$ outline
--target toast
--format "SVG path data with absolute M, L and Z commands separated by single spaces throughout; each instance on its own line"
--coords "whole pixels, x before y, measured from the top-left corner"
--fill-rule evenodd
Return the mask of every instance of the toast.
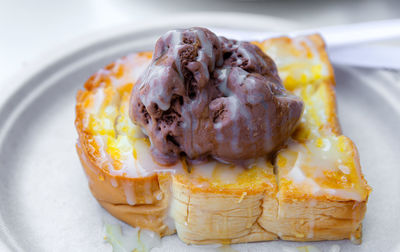
M 75 122 L 79 137 L 76 147 L 93 195 L 104 208 L 117 218 L 133 226 L 151 230 L 163 236 L 177 233 L 182 241 L 192 244 L 222 243 L 226 244 L 280 239 L 302 241 L 350 239 L 361 242 L 361 223 L 364 217 L 368 196 L 371 190 L 362 174 L 356 147 L 350 139 L 342 135 L 336 112 L 335 81 L 332 67 L 329 61 L 322 38 L 318 34 L 294 38 L 282 37 L 254 43 L 274 60 L 285 88 L 303 99 L 305 107 L 300 123 L 291 137 L 273 159 L 258 158 L 246 168 L 213 161 L 201 164 L 189 164 L 183 158 L 173 166 L 163 166 L 156 163 L 150 155 L 150 143 L 139 127 L 132 123 L 129 116 L 129 100 L 132 88 L 151 60 L 152 52 L 135 53 L 120 59 L 100 70 L 89 79 L 77 94 L 76 117 Z

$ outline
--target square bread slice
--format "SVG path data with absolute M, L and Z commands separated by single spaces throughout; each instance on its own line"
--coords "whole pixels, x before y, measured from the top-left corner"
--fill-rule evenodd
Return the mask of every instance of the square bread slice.
M 304 100 L 305 108 L 300 124 L 285 146 L 279 151 L 274 159 L 259 158 L 246 168 L 211 161 L 205 164 L 189 165 L 183 159 L 172 167 L 160 166 L 152 160 L 149 150 L 150 143 L 138 127 L 130 121 L 128 111 L 130 92 L 135 82 L 150 62 L 152 56 L 150 52 L 129 55 L 100 70 L 85 83 L 85 89 L 78 92 L 76 111 L 76 127 L 79 135 L 77 150 L 88 179 L 91 191 L 100 204 L 113 215 L 133 226 L 153 230 L 162 236 L 176 233 L 183 242 L 196 244 L 225 243 L 223 244 L 281 239 L 303 241 L 349 239 L 358 242 L 361 237 L 361 223 L 365 213 L 370 188 L 363 177 L 356 148 L 350 139 L 342 135 L 336 112 L 335 84 L 333 70 L 328 58 L 322 38 L 318 35 L 291 38 L 281 37 L 254 43 L 273 59 L 277 65 L 280 76 L 286 88 Z

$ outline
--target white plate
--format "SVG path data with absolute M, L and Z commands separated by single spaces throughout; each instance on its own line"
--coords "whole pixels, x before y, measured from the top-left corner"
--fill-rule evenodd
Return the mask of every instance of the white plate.
M 232 14 L 204 13 L 196 15 L 191 14 L 189 18 L 181 17 L 161 23 L 144 25 L 140 28 L 127 27 L 87 37 L 81 41 L 70 44 L 20 74 L 6 84 L 0 94 L 0 227 L 0 251 L 110 251 L 109 245 L 103 243 L 103 217 L 108 215 L 97 203 L 88 190 L 87 182 L 75 151 L 76 134 L 74 126 L 74 108 L 76 91 L 81 88 L 85 80 L 98 69 L 119 57 L 135 51 L 151 49 L 157 37 L 167 30 L 177 27 L 187 27 L 197 25 L 227 28 L 273 31 L 290 28 L 284 21 L 256 16 Z M 399 244 L 400 210 L 399 188 L 400 174 L 397 162 L 400 151 L 399 145 L 400 105 L 399 75 L 391 72 L 348 69 L 336 67 L 339 114 L 345 134 L 351 137 L 359 147 L 364 173 L 373 189 L 363 227 L 364 233 L 363 244 L 359 246 L 352 244 L 348 241 L 316 242 L 312 244 L 326 251 L 334 244 L 339 244 L 343 251 L 394 251 Z M 247 251 L 281 251 L 284 246 L 294 247 L 311 244 L 279 241 L 233 245 L 235 249 Z M 161 251 L 177 251 L 192 248 L 179 241 L 176 236 L 163 238 Z

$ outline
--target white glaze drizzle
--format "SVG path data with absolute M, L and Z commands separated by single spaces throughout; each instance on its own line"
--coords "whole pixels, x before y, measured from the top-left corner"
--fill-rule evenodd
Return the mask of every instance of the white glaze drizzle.
M 135 187 L 134 187 L 132 182 L 126 182 L 126 181 L 122 183 L 122 184 L 124 191 L 127 203 L 130 205 L 134 205 L 136 204 Z
M 350 168 L 342 164 L 342 155 L 345 155 L 338 150 L 337 142 L 339 138 L 335 137 L 322 139 L 323 146 L 318 148 L 314 142 L 312 142 L 306 145 L 300 144 L 295 142 L 290 145 L 289 149 L 297 153 L 296 159 L 293 165 L 284 177 L 296 184 L 307 184 L 311 190 L 311 193 L 317 196 L 320 195 L 326 194 L 339 197 L 345 199 L 350 199 L 358 201 L 362 201 L 362 194 L 353 188 L 342 189 L 340 188 L 329 188 L 320 186 L 314 179 L 319 177 L 324 176 L 324 171 L 328 171 L 330 170 L 335 172 L 340 171 L 344 174 L 350 174 Z M 312 177 L 308 177 L 303 170 L 302 166 L 313 167 L 314 171 Z M 283 153 L 279 154 L 284 157 L 291 158 Z
M 146 107 L 150 106 L 152 101 L 156 101 L 155 102 L 161 110 L 166 111 L 170 106 L 170 100 L 173 93 L 168 94 L 167 90 L 160 88 L 151 88 L 147 95 L 140 96 L 141 101 Z M 156 83 L 161 81 L 162 76 L 168 75 L 169 69 L 164 66 L 153 63 L 151 67 L 146 70 L 148 72 L 144 75 L 145 79 L 142 82 L 141 88 L 144 87 L 144 83 L 150 82 L 156 82 L 148 85 L 150 86 L 160 86 Z

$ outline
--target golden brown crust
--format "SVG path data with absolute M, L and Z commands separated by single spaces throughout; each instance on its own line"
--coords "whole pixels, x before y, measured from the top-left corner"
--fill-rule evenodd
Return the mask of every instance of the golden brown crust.
M 170 187 L 171 179 L 170 175 L 156 174 L 152 176 L 141 178 L 125 178 L 111 175 L 92 163 L 83 149 L 77 144 L 77 150 L 80 160 L 88 179 L 91 192 L 101 205 L 110 213 L 117 218 L 133 226 L 151 230 L 163 236 L 175 233 L 174 227 L 169 227 L 164 223 L 167 217 L 170 200 Z M 126 198 L 125 190 L 132 191 L 137 202 L 133 205 L 129 205 L 128 201 Z
M 333 134 L 337 135 L 341 135 L 342 133 L 340 124 L 337 115 L 336 93 L 334 88 L 334 84 L 335 83 L 330 80 L 329 80 L 322 82 L 319 86 L 316 92 L 320 92 L 321 96 L 321 98 L 327 105 L 327 116 L 328 114 L 326 126 L 325 124 L 324 127 L 329 127 L 329 129 L 324 129 L 326 130 L 330 130 Z

